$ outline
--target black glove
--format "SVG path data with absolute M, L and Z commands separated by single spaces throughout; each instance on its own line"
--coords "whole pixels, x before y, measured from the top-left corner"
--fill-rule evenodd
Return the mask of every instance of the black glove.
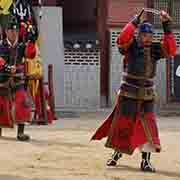
M 162 22 L 164 32 L 167 33 L 167 34 L 172 32 L 171 29 L 171 22 L 169 21 L 164 21 L 166 22 Z
M 140 13 L 134 17 L 134 20 L 133 18 L 132 22 L 136 27 L 141 23 L 141 17 L 144 12 L 144 9 L 142 9 Z

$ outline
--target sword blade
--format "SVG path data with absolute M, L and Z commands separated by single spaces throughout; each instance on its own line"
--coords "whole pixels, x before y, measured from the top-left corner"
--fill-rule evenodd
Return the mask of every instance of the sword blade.
M 155 14 L 160 15 L 161 11 L 160 11 L 156 9 L 148 8 L 144 8 L 145 13 L 146 12 L 150 12 Z

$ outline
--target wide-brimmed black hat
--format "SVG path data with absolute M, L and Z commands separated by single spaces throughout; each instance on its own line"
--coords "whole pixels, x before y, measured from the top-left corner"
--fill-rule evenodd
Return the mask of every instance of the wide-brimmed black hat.
M 15 16 L 9 15 L 9 17 L 7 19 L 6 29 L 10 29 L 19 30 L 19 24 L 16 17 Z

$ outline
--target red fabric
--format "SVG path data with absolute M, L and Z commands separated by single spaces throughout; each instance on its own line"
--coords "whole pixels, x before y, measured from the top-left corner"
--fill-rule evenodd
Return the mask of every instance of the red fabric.
M 54 117 L 53 116 L 52 112 L 49 107 L 48 109 L 47 107 L 47 112 L 48 120 L 48 124 L 52 124 L 53 122 Z
M 175 56 L 176 55 L 177 45 L 176 47 L 176 42 L 173 34 L 171 33 L 169 34 L 164 34 L 163 37 L 163 46 L 166 50 L 170 56 Z
M 26 24 L 25 23 L 21 23 L 19 33 L 20 38 L 24 39 L 27 35 Z
M 140 117 L 140 113 L 137 113 L 136 117 L 136 121 L 135 126 L 133 131 L 133 135 L 131 141 L 132 139 L 132 146 L 134 149 L 141 145 L 146 143 L 147 141 L 146 135 L 143 127 L 141 121 Z
M 15 120 L 15 123 L 29 122 L 30 121 L 31 113 L 31 107 L 29 102 L 28 99 L 26 92 L 22 89 L 23 90 L 17 90 L 15 94 L 15 103 L 12 103 L 12 100 L 8 101 L 6 96 L 0 96 L 0 105 L 1 109 L 0 116 L 0 125 L 4 127 L 4 126 L 7 127 L 12 128 L 13 126 L 13 118 L 12 107 L 14 108 L 15 105 L 15 112 L 14 116 Z
M 131 139 L 133 135 L 133 131 L 135 123 L 133 121 L 130 117 L 127 117 L 122 115 L 117 117 L 119 118 L 117 119 L 116 120 L 115 125 L 111 127 L 111 130 L 112 136 L 110 140 L 111 146 L 118 148 L 124 151 L 129 150 L 133 151 L 132 143 Z
M 41 103 L 41 99 L 39 93 L 35 96 L 34 100 L 35 104 L 35 111 L 36 117 L 37 115 L 39 119 L 42 118 L 42 114 Z
M 24 72 L 25 70 L 25 65 L 23 64 L 17 64 L 16 67 L 16 72 Z
M 32 25 L 33 23 L 33 21 L 31 15 L 28 19 L 28 23 Z
M 35 113 L 37 117 L 37 121 L 38 119 L 41 120 L 43 116 L 42 114 L 41 99 L 39 92 L 40 93 L 39 91 L 35 97 L 35 104 L 36 108 Z M 50 106 L 46 107 L 46 110 L 48 118 L 48 124 L 52 124 L 52 123 L 54 119 L 53 113 L 52 112 L 50 108 L 48 107 Z M 45 98 L 47 102 L 48 105 L 49 103 L 49 93 L 46 87 L 44 87 L 44 92 Z
M 152 135 L 153 135 L 152 138 L 154 144 L 160 145 L 160 141 L 159 137 L 157 124 L 156 121 L 155 114 L 152 112 L 149 112 L 145 113 L 145 118 L 147 121 L 148 126 Z
M 36 48 L 34 43 L 30 42 L 28 42 L 25 49 L 25 57 L 31 59 L 35 58 L 36 54 Z
M 26 92 L 23 90 L 17 90 L 15 96 L 16 118 L 16 122 L 19 123 L 24 122 L 28 122 L 30 121 L 31 113 L 31 106 L 30 101 L 28 97 Z
M 6 63 L 6 61 L 2 58 L 0 56 L 0 69 L 1 71 Z
M 11 105 L 12 105 L 10 101 L 7 101 L 7 98 L 5 97 L 0 96 L 0 126 L 12 128 L 13 126 L 12 115 L 10 111 L 11 107 Z
M 146 143 L 147 141 L 146 135 L 140 119 L 140 115 L 138 114 L 137 113 L 136 124 L 134 130 L 132 141 L 133 143 L 133 147 L 135 148 L 141 145 Z M 146 112 L 144 115 L 144 117 L 146 121 L 148 128 L 152 136 L 152 140 L 153 144 L 161 146 L 160 145 L 160 141 L 159 137 L 158 130 L 156 123 L 155 114 L 152 112 Z
M 115 109 L 112 111 L 112 112 L 104 122 L 97 130 L 95 134 L 92 136 L 91 140 L 101 140 L 103 138 L 108 136 L 108 134 L 110 127 L 112 123 L 113 118 Z
M 129 23 L 126 25 L 118 36 L 116 41 L 117 45 L 122 45 L 128 43 L 133 37 L 136 29 L 135 25 L 132 24 L 134 23 L 129 22 L 131 23 Z
M 141 121 L 140 113 L 136 114 L 135 120 L 129 117 L 121 115 L 120 113 L 116 113 L 116 108 L 117 110 L 119 106 L 117 106 L 105 121 L 97 130 L 94 135 L 93 134 L 92 140 L 100 140 L 105 137 L 109 137 L 108 138 L 107 148 L 109 145 L 108 146 L 109 142 L 111 147 L 119 149 L 124 152 L 129 152 L 129 154 L 133 153 L 134 150 L 138 147 L 148 142 L 148 139 Z M 149 131 L 150 130 L 153 142 L 153 144 L 158 145 L 160 146 L 160 142 L 159 138 L 155 119 L 155 115 L 153 112 L 149 112 L 144 114 L 148 127 Z

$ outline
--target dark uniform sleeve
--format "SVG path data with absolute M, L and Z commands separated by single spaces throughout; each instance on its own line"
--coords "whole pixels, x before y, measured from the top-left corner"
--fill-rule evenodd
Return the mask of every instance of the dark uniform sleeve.
M 0 57 L 1 57 L 5 60 L 7 61 L 7 55 L 6 55 L 7 53 L 7 49 L 4 47 L 3 42 L 2 40 L 0 43 Z
M 5 48 L 2 42 L 0 42 L 0 57 L 4 59 L 6 62 L 3 67 L 2 66 L 1 72 L 9 72 L 7 73 L 11 72 L 11 66 L 9 65 L 8 58 L 8 54 L 6 46 Z
M 162 57 L 161 47 L 162 49 L 161 44 L 160 42 L 153 42 L 152 45 L 152 56 L 155 61 L 157 61 L 161 59 Z

